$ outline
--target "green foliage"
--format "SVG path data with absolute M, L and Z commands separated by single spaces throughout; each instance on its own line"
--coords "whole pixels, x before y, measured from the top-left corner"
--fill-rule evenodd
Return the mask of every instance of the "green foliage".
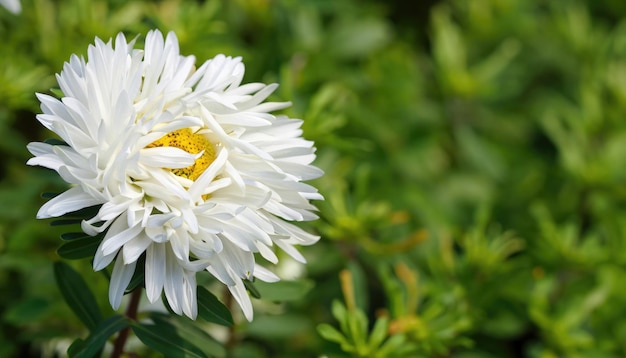
M 232 316 L 228 308 L 222 303 L 211 293 L 205 287 L 198 287 L 197 291 L 198 303 L 198 316 L 209 322 L 211 322 L 226 326 L 233 326 L 233 321 Z
M 109 337 L 128 326 L 128 319 L 119 315 L 115 315 L 99 323 L 98 326 L 93 329 L 93 331 L 85 341 L 77 339 L 68 350 L 68 355 L 77 358 L 87 358 L 95 356 L 102 350 Z
M 140 356 L 291 357 L 295 356 L 540 357 L 611 357 L 626 356 L 626 295 L 621 285 L 626 273 L 626 127 L 626 5 L 619 1 L 449 0 L 418 2 L 285 0 L 277 1 L 214 1 L 22 0 L 23 13 L 14 16 L 0 7 L 0 154 L 0 288 L 0 356 L 53 356 L 80 336 L 69 351 L 74 355 L 109 351 L 118 331 L 128 327 L 149 348 L 135 348 Z M 61 192 L 67 187 L 54 173 L 23 165 L 29 156 L 25 144 L 49 136 L 34 120 L 39 107 L 34 92 L 50 93 L 56 74 L 72 53 L 83 54 L 96 35 L 106 40 L 120 31 L 143 42 L 145 33 L 152 28 L 177 31 L 183 54 L 194 54 L 200 62 L 220 52 L 245 58 L 247 81 L 279 82 L 274 99 L 294 102 L 284 113 L 304 120 L 304 136 L 317 144 L 318 161 L 326 175 L 314 183 L 326 198 L 319 205 L 321 219 L 306 228 L 322 235 L 319 244 L 301 249 L 309 263 L 303 267 L 282 257 L 274 271 L 289 279 L 278 283 L 249 282 L 248 288 L 255 296 L 255 321 L 244 323 L 225 294 L 220 300 L 201 287 L 198 321 L 142 311 L 134 321 L 113 314 L 107 303 L 108 276 L 93 272 L 86 259 L 50 265 L 54 260 L 90 257 L 101 237 L 89 239 L 78 233 L 79 212 L 51 222 L 34 220 L 44 192 Z M 128 290 L 143 285 L 143 272 L 138 272 Z M 202 285 L 211 286 L 214 281 L 201 277 Z
M 78 272 L 63 262 L 56 262 L 54 265 L 54 273 L 59 289 L 65 300 L 76 315 L 85 325 L 90 331 L 94 331 L 102 320 L 102 316 L 92 292 Z

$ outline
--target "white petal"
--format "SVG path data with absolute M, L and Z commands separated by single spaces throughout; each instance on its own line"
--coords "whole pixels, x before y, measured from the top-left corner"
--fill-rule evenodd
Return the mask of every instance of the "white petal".
M 140 257 L 143 252 L 145 252 L 149 245 L 153 243 L 151 239 L 144 233 L 140 233 L 133 239 L 125 244 L 122 251 L 123 255 L 124 263 L 128 264 L 128 263 L 136 261 Z
M 293 258 L 298 261 L 302 263 L 306 263 L 306 260 L 302 254 L 298 251 L 290 244 L 281 239 L 275 239 L 274 242 L 279 247 Z
M 21 11 L 21 5 L 19 0 L 0 0 L 0 5 L 4 6 L 7 10 L 14 14 L 19 14 Z
M 113 260 L 116 256 L 118 252 L 116 251 L 108 255 L 103 255 L 103 251 L 101 250 L 102 242 L 97 250 L 94 257 L 93 266 L 94 271 L 99 271 L 103 269 L 109 265 Z
M 169 305 L 172 310 L 179 315 L 182 314 L 183 304 L 183 268 L 179 265 L 175 256 L 170 250 L 166 250 L 165 270 L 165 277 L 164 288 L 166 297 Z
M 151 148 L 145 148 L 140 151 L 140 159 L 143 164 L 154 167 L 174 169 L 175 168 L 184 168 L 193 165 L 198 155 L 189 153 L 181 149 L 174 147 L 155 147 Z
M 208 185 L 222 169 L 228 157 L 228 151 L 223 147 L 215 159 L 210 165 L 200 176 L 189 189 L 188 193 L 191 198 L 197 197 L 203 194 L 202 190 Z
M 41 219 L 46 218 L 55 217 L 87 207 L 103 203 L 101 201 L 84 192 L 81 187 L 75 186 L 77 187 L 73 187 L 45 203 L 40 209 L 37 214 L 37 218 Z
M 252 304 L 242 280 L 236 278 L 234 286 L 228 286 L 229 290 L 237 302 L 240 306 L 243 312 L 245 317 L 248 321 L 252 321 L 253 317 L 253 311 Z
M 116 260 L 112 273 L 109 290 L 109 300 L 113 309 L 118 309 L 120 305 L 122 297 L 124 294 L 124 292 L 128 286 L 135 270 L 136 262 L 133 262 L 129 264 L 124 264 L 122 259 Z
M 128 228 L 120 232 L 112 233 L 111 229 L 108 231 L 104 239 L 100 248 L 104 255 L 108 255 L 118 250 L 125 244 L 129 241 L 137 237 L 137 236 L 143 229 L 140 225 L 136 225 L 136 226 Z M 123 220 L 117 219 L 116 222 Z
M 263 258 L 270 262 L 275 264 L 278 262 L 278 258 L 274 252 L 267 246 L 261 243 L 260 243 L 256 245 L 259 251 Z M 256 270 L 255 272 L 255 277 L 256 275 Z
M 152 303 L 159 299 L 164 286 L 166 270 L 165 262 L 166 258 L 165 253 L 165 244 L 159 243 L 154 243 L 148 247 L 146 254 L 145 275 L 146 292 L 149 301 Z
M 255 265 L 255 267 L 254 276 L 259 279 L 265 282 L 275 282 L 280 281 L 280 278 L 276 275 L 270 271 L 263 267 L 259 265 Z
M 192 319 L 195 319 L 197 316 L 197 296 L 196 292 L 197 286 L 195 272 L 185 272 L 184 278 L 183 297 L 183 311 L 186 315 Z

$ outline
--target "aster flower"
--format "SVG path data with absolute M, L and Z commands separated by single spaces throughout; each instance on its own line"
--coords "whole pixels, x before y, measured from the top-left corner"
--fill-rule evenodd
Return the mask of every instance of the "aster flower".
M 117 310 L 141 256 L 145 252 L 145 286 L 148 300 L 155 303 L 163 292 L 173 312 L 195 318 L 197 314 L 196 291 L 196 273 L 205 270 L 227 286 L 249 321 L 253 315 L 251 303 L 243 282 L 255 278 L 270 282 L 279 280 L 275 274 L 256 263 L 255 255 L 273 263 L 279 261 L 274 250 L 280 248 L 298 261 L 305 261 L 294 245 L 312 245 L 319 239 L 288 222 L 317 219 L 309 200 L 322 198 L 315 188 L 301 181 L 318 177 L 323 173 L 311 164 L 315 157 L 313 143 L 302 138 L 301 121 L 269 113 L 291 105 L 287 103 L 264 102 L 277 86 L 258 83 L 241 84 L 245 69 L 241 59 L 219 55 L 196 68 L 194 56 L 180 56 L 177 37 L 171 31 L 165 38 L 158 30 L 147 33 L 144 50 L 134 49 L 134 41 L 128 42 L 122 34 L 106 43 L 98 39 L 89 48 L 86 60 L 73 55 L 56 78 L 63 94 L 61 100 L 39 93 L 42 113 L 36 117 L 44 126 L 58 135 L 67 145 L 54 145 L 38 142 L 29 144 L 28 149 L 34 156 L 27 163 L 54 169 L 72 187 L 44 204 L 37 214 L 38 218 L 57 217 L 83 208 L 101 205 L 96 215 L 82 222 L 82 229 L 91 236 L 105 233 L 93 261 L 94 270 L 101 270 L 113 263 L 109 294 L 110 304 Z

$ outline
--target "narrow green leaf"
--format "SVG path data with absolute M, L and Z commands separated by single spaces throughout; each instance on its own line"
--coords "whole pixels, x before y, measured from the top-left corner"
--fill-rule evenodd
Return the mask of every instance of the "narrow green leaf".
M 64 258 L 69 259 L 79 259 L 89 257 L 93 257 L 97 249 L 100 244 L 101 240 L 95 237 L 85 237 L 87 238 L 78 239 L 65 243 L 58 248 L 57 251 L 58 255 Z
M 369 281 L 363 269 L 359 263 L 355 260 L 351 260 L 347 262 L 347 267 L 351 274 L 352 280 L 352 287 L 353 285 L 355 303 L 358 308 L 364 311 L 368 310 L 369 304 L 369 296 L 367 286 Z
M 312 281 L 308 280 L 300 280 L 296 281 L 281 281 L 269 283 L 260 281 L 255 282 L 255 286 L 258 290 L 262 298 L 266 300 L 280 302 L 293 301 L 301 299 L 312 289 L 314 285 Z
M 54 271 L 55 279 L 62 295 L 68 305 L 77 316 L 86 326 L 90 331 L 94 330 L 102 319 L 102 317 L 93 294 L 81 276 L 72 268 L 67 264 L 63 262 L 54 262 Z
M 75 357 L 77 353 L 81 351 L 86 348 L 86 344 L 85 340 L 78 338 L 77 339 L 73 341 L 69 348 L 68 347 L 67 353 L 69 357 Z
M 63 91 L 59 88 L 51 88 L 50 91 L 53 94 L 58 98 L 62 98 L 66 96 L 64 95 Z
M 103 205 L 99 204 L 97 205 L 91 206 L 80 209 L 76 211 L 66 213 L 66 214 L 62 215 L 62 217 L 67 218 L 76 218 L 85 219 L 94 217 L 98 212 L 102 206 Z
M 368 344 L 371 351 L 376 351 L 378 347 L 382 344 L 386 337 L 387 337 L 388 329 L 389 318 L 385 317 L 379 317 L 376 321 L 370 335 Z
M 182 336 L 178 334 L 176 328 L 170 324 L 163 321 L 159 321 L 152 324 L 136 323 L 131 326 L 134 333 L 146 346 L 161 353 L 167 357 L 177 358 L 178 357 L 199 357 L 197 358 L 207 357 L 199 348 L 185 340 Z
M 231 312 L 229 310 L 223 303 L 218 300 L 216 296 L 203 287 L 199 286 L 197 290 L 198 312 L 198 316 L 210 322 L 229 327 L 233 325 L 234 323 Z
M 110 337 L 117 332 L 128 326 L 128 319 L 120 315 L 115 315 L 101 322 L 91 333 L 85 342 L 77 347 L 72 349 L 69 353 L 71 357 L 80 358 L 84 358 L 95 357 L 99 351 L 101 351 L 109 338 Z
M 244 285 L 249 292 L 252 297 L 258 299 L 262 298 L 260 293 L 253 282 L 248 280 L 243 280 Z
M 51 199 L 61 194 L 62 193 L 56 192 L 43 192 L 41 195 L 42 198 L 47 199 Z
M 335 328 L 327 324 L 319 324 L 317 328 L 318 333 L 326 340 L 338 343 L 342 345 L 350 345 L 345 336 Z
M 414 348 L 411 344 L 407 344 L 405 336 L 402 334 L 396 334 L 387 339 L 381 347 L 377 352 L 378 355 L 383 357 L 391 355 L 396 353 L 403 348 L 412 349 Z
M 227 353 L 224 346 L 205 331 L 198 326 L 197 322 L 191 320 L 186 317 L 182 317 L 177 315 L 169 315 L 161 313 L 153 312 L 150 314 L 150 318 L 157 323 L 168 323 L 175 327 L 178 334 L 183 337 L 190 343 L 200 349 L 205 355 L 213 357 L 225 357 Z
M 49 138 L 44 140 L 44 143 L 52 145 L 59 145 L 68 146 L 68 145 L 65 141 L 55 138 Z
M 87 234 L 83 232 L 71 232 L 67 233 L 61 234 L 61 239 L 65 241 L 71 241 L 77 239 L 85 238 L 88 237 L 92 237 Z
M 62 219 L 58 220 L 55 220 L 50 222 L 50 225 L 53 226 L 60 226 L 67 225 L 80 224 L 82 220 L 83 219 Z

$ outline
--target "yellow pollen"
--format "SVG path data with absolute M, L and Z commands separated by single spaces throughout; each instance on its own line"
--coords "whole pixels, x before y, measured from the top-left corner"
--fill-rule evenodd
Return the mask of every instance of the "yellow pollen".
M 184 128 L 169 133 L 148 145 L 147 148 L 158 147 L 173 147 L 181 149 L 192 154 L 197 154 L 204 150 L 202 155 L 195 160 L 194 164 L 184 168 L 176 168 L 172 169 L 166 168 L 176 175 L 195 181 L 210 165 L 215 159 L 215 149 L 211 142 L 202 135 L 193 132 L 188 128 Z

